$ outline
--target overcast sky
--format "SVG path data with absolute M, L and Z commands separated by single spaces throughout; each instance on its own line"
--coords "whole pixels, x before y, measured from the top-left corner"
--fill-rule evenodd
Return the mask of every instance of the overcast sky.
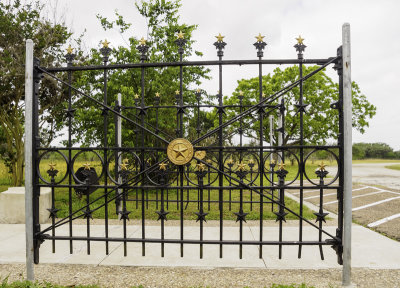
M 196 41 L 195 48 L 205 53 L 203 59 L 212 60 L 217 58 L 215 48 L 212 44 L 215 40 L 214 36 L 220 33 L 225 36 L 226 47 L 224 59 L 256 59 L 256 52 L 252 44 L 255 40 L 254 36 L 260 33 L 265 36 L 265 40 L 268 44 L 263 58 L 297 58 L 293 46 L 298 35 L 302 36 L 306 45 L 305 58 L 324 58 L 336 55 L 336 48 L 341 45 L 342 23 L 349 22 L 351 26 L 352 56 L 352 80 L 357 82 L 369 101 L 377 107 L 377 113 L 363 135 L 353 130 L 353 142 L 386 142 L 396 150 L 400 150 L 400 97 L 397 86 L 400 81 L 400 1 L 396 0 L 389 1 L 311 0 L 306 1 L 286 0 L 265 1 L 246 0 L 184 0 L 180 13 L 182 23 L 199 25 L 193 37 Z M 125 45 L 124 41 L 117 31 L 104 33 L 95 14 L 113 17 L 115 9 L 133 24 L 127 34 L 146 38 L 146 23 L 138 14 L 134 6 L 134 0 L 115 0 L 111 1 L 95 0 L 41 0 L 51 5 L 57 2 L 57 11 L 65 16 L 65 23 L 76 33 L 86 32 L 85 40 L 88 48 L 98 47 L 99 41 L 105 38 L 111 42 L 110 46 Z M 227 67 L 224 72 L 224 95 L 228 95 L 236 88 L 236 80 L 257 76 L 257 67 L 250 68 Z M 210 92 L 218 90 L 217 78 L 204 86 Z M 336 81 L 336 73 L 329 72 L 331 77 Z

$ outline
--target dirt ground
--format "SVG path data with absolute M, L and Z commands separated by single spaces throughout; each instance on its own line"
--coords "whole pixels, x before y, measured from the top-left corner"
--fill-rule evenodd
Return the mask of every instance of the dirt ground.
M 96 284 L 102 287 L 116 287 L 120 288 L 141 285 L 146 288 L 155 287 L 159 288 L 184 287 L 216 287 L 220 288 L 267 287 L 273 284 L 299 284 L 303 283 L 317 287 L 341 287 L 341 269 L 295 270 L 245 269 L 220 268 L 216 269 L 172 268 L 142 268 L 134 267 L 52 264 L 42 264 L 35 266 L 36 281 L 47 282 L 73 287 L 79 284 Z M 400 270 L 352 269 L 352 276 L 353 282 L 359 288 L 370 288 L 374 287 L 391 288 L 398 288 L 400 284 Z M 8 264 L 0 266 L 0 280 L 9 277 L 7 281 L 23 280 L 25 276 L 25 264 Z

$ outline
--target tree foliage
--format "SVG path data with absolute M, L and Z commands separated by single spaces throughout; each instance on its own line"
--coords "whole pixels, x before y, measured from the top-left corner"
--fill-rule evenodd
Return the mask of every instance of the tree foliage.
M 368 158 L 387 159 L 400 159 L 400 151 L 393 151 L 393 147 L 392 149 L 388 144 L 379 142 L 377 143 L 354 143 L 352 147 L 353 157 L 353 159 L 364 159 Z
M 306 143 L 313 144 L 320 144 L 325 143 L 331 139 L 336 139 L 338 135 L 338 123 L 339 119 L 337 110 L 331 108 L 330 105 L 338 100 L 339 94 L 339 88 L 338 84 L 334 82 L 322 71 L 306 80 L 303 85 L 303 95 L 304 103 L 309 104 L 304 115 L 304 139 Z M 286 145 L 294 145 L 299 143 L 300 139 L 300 125 L 298 109 L 295 105 L 299 103 L 300 94 L 299 87 L 297 86 L 283 96 L 285 107 L 285 135 L 282 142 Z M 366 96 L 362 94 L 357 84 L 353 81 L 352 86 L 353 92 L 353 127 L 363 134 L 368 124 L 368 120 L 372 118 L 376 112 L 376 107 L 367 100 Z M 292 66 L 283 70 L 279 67 L 274 70 L 272 74 L 267 74 L 262 77 L 262 83 L 263 91 L 267 97 L 277 92 L 286 86 L 293 83 L 299 79 L 299 71 L 298 66 Z M 253 105 L 259 102 L 259 79 L 257 77 L 250 79 L 243 79 L 238 81 L 238 85 L 232 97 L 223 99 L 226 105 L 234 104 L 238 104 L 239 100 L 237 96 L 242 92 L 244 97 L 243 104 L 248 105 Z M 250 138 L 257 138 L 259 134 L 259 122 L 249 117 L 245 119 L 244 128 L 244 135 Z M 269 143 L 269 122 L 266 118 L 264 121 L 264 129 L 265 141 Z M 303 66 L 303 73 L 306 75 L 317 69 L 319 66 Z M 270 114 L 275 116 L 274 129 L 278 128 L 277 117 L 278 109 L 274 109 Z M 237 111 L 231 109 L 227 109 L 229 117 L 233 116 Z M 281 102 L 276 100 L 268 105 L 276 105 Z M 266 108 L 267 113 L 270 108 Z
M 0 121 L 1 129 L 5 139 L 5 144 L 1 146 L 4 151 L 1 156 L 6 163 L 13 175 L 13 185 L 20 186 L 23 180 L 24 124 L 24 119 L 25 43 L 26 39 L 32 39 L 34 43 L 34 55 L 41 60 L 41 66 L 57 66 L 60 62 L 61 48 L 72 35 L 63 24 L 54 23 L 42 17 L 41 14 L 43 7 L 38 1 L 23 4 L 18 0 L 14 1 L 0 1 L 0 103 L 2 108 L 0 112 Z M 58 92 L 60 87 L 56 82 L 45 78 L 43 82 L 45 88 L 41 89 L 39 97 L 40 107 L 40 125 L 44 144 L 49 143 L 54 136 L 54 125 L 53 116 L 58 113 L 63 94 Z
M 192 46 L 194 42 L 191 37 L 197 26 L 185 24 L 179 21 L 179 9 L 181 5 L 179 1 L 152 0 L 148 1 L 136 2 L 136 8 L 141 16 L 145 18 L 148 32 L 146 44 L 149 46 L 147 62 L 174 62 L 179 61 L 178 47 L 175 42 L 177 33 L 182 31 L 187 42 L 185 46 L 184 59 L 194 54 L 201 56 L 201 52 L 193 50 Z M 101 107 L 95 104 L 89 99 L 76 95 L 73 106 L 77 109 L 74 120 L 73 133 L 80 137 L 74 137 L 76 142 L 86 145 L 101 144 L 103 140 L 103 119 Z M 175 91 L 179 89 L 179 67 L 166 67 L 164 68 L 146 68 L 145 73 L 144 101 L 146 106 L 155 105 L 157 92 L 160 96 L 160 105 L 175 105 Z M 122 106 L 127 107 L 135 107 L 135 95 L 141 96 L 141 69 L 126 69 L 124 70 L 110 70 L 107 79 L 107 105 L 113 105 L 119 92 L 122 96 Z M 103 102 L 103 71 L 88 71 L 80 73 L 74 73 L 73 83 L 96 99 Z M 140 62 L 140 54 L 136 47 L 139 45 L 139 39 L 131 36 L 128 39 L 128 45 L 115 47 L 110 44 L 111 50 L 108 64 L 115 64 L 136 63 Z M 207 79 L 208 70 L 203 67 L 185 67 L 183 71 L 183 98 L 186 103 L 193 103 L 195 99 L 194 91 L 203 79 Z M 175 137 L 176 121 L 176 111 L 172 109 L 164 109 L 159 113 L 158 130 Z M 116 13 L 116 19 L 112 21 L 99 15 L 97 16 L 104 30 L 118 29 L 122 36 L 132 25 L 126 22 L 122 16 Z M 126 145 L 135 146 L 135 131 L 137 127 L 123 120 L 123 129 L 122 142 Z M 98 48 L 90 51 L 90 59 L 86 64 L 102 64 L 103 57 Z M 114 133 L 113 116 L 110 112 L 109 117 L 108 135 L 109 145 L 114 139 Z M 126 108 L 121 112 L 131 119 L 138 121 L 136 117 L 138 111 Z M 146 119 L 151 125 L 156 126 L 154 110 L 148 108 Z M 147 133 L 145 142 L 150 143 L 154 141 L 154 137 Z M 191 117 L 194 112 L 187 109 L 186 117 Z M 192 130 L 186 128 L 188 134 Z M 82 133 L 82 126 L 86 131 Z

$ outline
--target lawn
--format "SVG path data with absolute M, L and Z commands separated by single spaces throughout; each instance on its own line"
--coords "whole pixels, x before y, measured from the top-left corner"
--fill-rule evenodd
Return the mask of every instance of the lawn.
M 400 161 L 400 159 L 374 159 L 370 158 L 372 159 L 353 160 L 352 163 L 355 164 L 372 163 L 399 163 Z
M 386 168 L 396 170 L 400 170 L 400 164 L 396 164 L 398 165 L 390 165 L 384 167 Z

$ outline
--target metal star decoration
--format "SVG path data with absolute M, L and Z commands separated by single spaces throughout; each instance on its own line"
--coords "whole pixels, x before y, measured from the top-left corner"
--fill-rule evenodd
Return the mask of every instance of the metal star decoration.
M 73 52 L 74 47 L 73 49 L 71 46 L 70 44 L 67 49 L 66 48 L 67 54 L 72 54 Z
M 134 96 L 135 99 L 139 99 L 139 95 L 136 93 Z
M 157 221 L 160 220 L 166 220 L 167 222 L 167 217 L 166 217 L 169 212 L 167 212 L 162 209 L 161 211 L 156 211 L 156 212 L 159 216 L 157 220 Z
M 122 163 L 120 166 L 121 170 L 126 171 L 127 171 L 127 168 L 128 164 L 126 163 Z
M 260 32 L 258 36 L 256 36 L 254 37 L 258 40 L 256 41 L 261 43 L 262 41 L 263 43 L 263 38 L 265 38 L 265 36 L 262 36 Z
M 197 88 L 196 91 L 196 93 L 201 93 L 201 89 L 199 88 Z
M 216 36 L 214 37 L 216 37 L 218 42 L 223 42 L 223 38 L 225 38 L 225 36 L 222 36 L 220 33 Z
M 179 89 L 178 91 L 177 89 L 175 92 L 176 95 L 179 95 L 180 93 Z
M 179 31 L 178 36 L 177 35 L 178 39 L 184 39 L 184 34 L 186 34 L 181 31 Z
M 130 215 L 131 211 L 125 210 L 124 211 L 120 211 L 119 214 L 121 215 L 120 220 L 127 219 L 125 220 L 130 220 L 129 217 L 129 213 Z
M 129 163 L 129 159 L 128 158 L 124 158 L 122 161 L 122 163 L 127 164 Z
M 87 163 L 83 164 L 85 170 L 90 170 L 90 163 L 86 162 Z
M 240 171 L 245 171 L 246 169 L 247 164 L 246 166 L 246 164 L 241 162 L 241 164 L 240 162 L 237 169 Z
M 245 213 L 242 211 L 238 212 L 233 213 L 237 216 L 236 222 L 241 221 L 243 221 L 247 223 L 246 219 L 244 218 L 250 213 Z
M 54 171 L 56 164 L 54 163 L 49 163 L 48 166 L 49 166 L 51 171 Z
M 285 170 L 285 165 L 287 165 L 283 162 L 282 161 L 279 165 L 279 168 L 277 169 L 281 170 Z
M 306 40 L 299 35 L 299 37 L 298 38 L 294 38 L 296 39 L 298 44 L 304 44 L 303 41 Z
M 146 41 L 143 36 L 139 41 L 139 44 L 143 46 L 146 45 Z
M 106 38 L 102 43 L 102 44 L 104 48 L 108 48 L 110 43 L 111 42 L 106 41 L 108 40 Z
M 155 95 L 155 97 L 159 98 L 160 96 L 159 92 L 156 92 Z
M 201 172 L 205 170 L 206 167 L 204 163 L 199 163 L 197 164 L 196 165 L 196 170 Z
M 166 171 L 167 167 L 167 164 L 165 163 L 160 163 L 159 166 L 159 170 L 161 170 Z
M 326 168 L 326 166 L 322 160 L 321 164 L 317 165 L 319 166 L 319 170 L 322 171 L 326 171 L 325 166 Z
M 205 218 L 209 213 L 205 213 L 201 211 L 202 212 L 195 212 L 195 214 L 196 214 L 198 218 L 197 218 L 196 222 L 201 221 L 207 222 Z

